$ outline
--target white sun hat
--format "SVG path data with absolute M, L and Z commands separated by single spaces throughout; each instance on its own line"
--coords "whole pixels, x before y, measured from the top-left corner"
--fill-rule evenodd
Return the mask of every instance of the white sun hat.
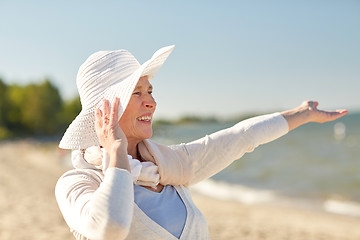
M 85 149 L 92 146 L 99 146 L 100 144 L 95 131 L 95 109 L 102 107 L 102 100 L 107 99 L 111 104 L 117 96 L 120 100 L 119 113 L 119 120 L 127 106 L 133 91 L 140 77 L 148 76 L 151 80 L 163 64 L 172 51 L 174 47 L 173 45 L 162 48 L 155 52 L 151 59 L 140 65 L 133 55 L 128 50 L 100 51 L 93 54 L 80 66 L 77 76 L 77 86 L 80 97 L 82 108 L 81 112 L 69 126 L 60 142 L 59 147 L 65 149 Z

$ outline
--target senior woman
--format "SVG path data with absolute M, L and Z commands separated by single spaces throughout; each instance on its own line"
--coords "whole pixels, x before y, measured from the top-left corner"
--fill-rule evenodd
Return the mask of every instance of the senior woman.
M 188 187 L 217 173 L 247 152 L 251 151 L 259 145 L 276 139 L 291 130 L 307 122 L 324 122 L 336 119 L 346 114 L 347 110 L 323 111 L 317 109 L 318 102 L 308 100 L 292 110 L 260 116 L 243 121 L 230 128 L 215 133 L 190 143 L 168 146 L 155 143 L 149 139 L 152 135 L 152 118 L 156 108 L 156 103 L 152 95 L 152 86 L 149 81 L 156 74 L 173 49 L 173 45 L 158 50 L 150 60 L 140 65 L 131 53 L 126 50 L 108 51 L 100 51 L 90 56 L 79 69 L 77 83 L 83 109 L 66 131 L 59 146 L 66 149 L 72 149 L 72 161 L 75 168 L 65 173 L 58 181 L 55 192 L 58 204 L 66 222 L 77 239 L 209 239 L 207 222 L 193 202 Z

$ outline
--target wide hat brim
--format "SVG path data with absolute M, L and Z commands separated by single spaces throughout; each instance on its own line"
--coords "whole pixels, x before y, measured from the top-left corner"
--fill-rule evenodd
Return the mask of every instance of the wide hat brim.
M 73 121 L 69 126 L 63 136 L 59 144 L 59 147 L 65 149 L 85 149 L 92 146 L 100 146 L 100 143 L 96 134 L 95 127 L 95 109 L 101 108 L 102 102 L 103 99 L 107 99 L 111 104 L 117 96 L 120 100 L 119 113 L 119 120 L 127 106 L 133 91 L 140 77 L 147 76 L 152 79 L 164 63 L 174 48 L 174 45 L 166 47 L 162 48 L 155 52 L 151 58 L 143 64 L 135 71 L 125 79 L 118 83 L 113 85 L 106 89 L 100 97 L 101 97 L 94 106 L 88 109 L 82 109 L 78 116 Z

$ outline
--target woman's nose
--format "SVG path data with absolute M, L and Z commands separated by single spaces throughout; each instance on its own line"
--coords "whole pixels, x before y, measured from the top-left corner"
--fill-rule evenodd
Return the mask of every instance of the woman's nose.
M 150 97 L 148 97 L 148 98 L 144 100 L 144 105 L 146 108 L 150 108 L 151 109 L 156 108 L 156 102 L 154 98 L 150 95 Z

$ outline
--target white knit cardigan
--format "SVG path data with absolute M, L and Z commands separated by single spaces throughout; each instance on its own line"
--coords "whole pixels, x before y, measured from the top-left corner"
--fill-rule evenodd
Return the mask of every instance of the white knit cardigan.
M 133 182 L 131 174 L 126 170 L 115 168 L 109 168 L 104 175 L 101 170 L 96 170 L 90 166 L 67 171 L 58 181 L 55 192 L 58 204 L 66 222 L 77 239 L 109 239 L 114 240 L 121 239 L 144 240 L 157 239 L 172 240 L 176 238 L 147 216 L 134 202 Z M 274 113 L 253 118 L 243 121 L 230 128 L 222 130 L 190 143 L 171 146 L 172 151 L 187 159 L 183 162 L 191 162 L 193 167 L 183 169 L 192 169 L 191 178 L 184 184 L 174 186 L 184 203 L 187 211 L 187 218 L 180 239 L 209 239 L 208 227 L 204 217 L 192 201 L 190 192 L 187 187 L 200 181 L 208 178 L 220 171 L 247 152 L 251 152 L 259 145 L 272 141 L 288 132 L 288 123 L 280 113 Z M 171 158 L 166 166 L 171 168 Z

